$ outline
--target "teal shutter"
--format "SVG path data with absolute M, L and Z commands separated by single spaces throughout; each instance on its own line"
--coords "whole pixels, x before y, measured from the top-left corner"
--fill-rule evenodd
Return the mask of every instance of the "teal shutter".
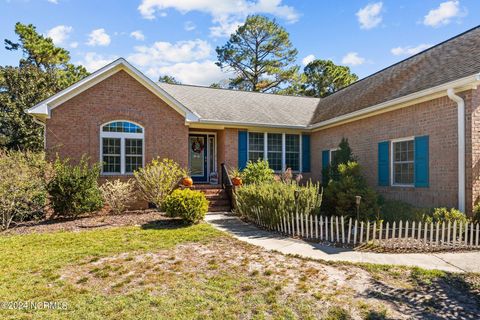
M 325 174 L 327 169 L 328 169 L 330 162 L 330 150 L 323 150 L 322 153 L 322 181 L 323 185 L 326 185 L 328 183 L 326 174 Z
M 238 167 L 241 171 L 242 170 L 246 167 L 248 153 L 247 155 L 248 136 L 248 132 L 246 131 L 239 131 L 238 134 Z
M 429 187 L 429 136 L 421 136 L 415 137 L 414 146 L 414 169 L 415 183 L 415 187 Z
M 389 186 L 390 184 L 390 170 L 389 147 L 389 141 L 385 141 L 383 142 L 378 143 L 378 185 L 381 186 Z
M 310 172 L 310 136 L 308 135 L 302 135 L 302 171 L 305 172 Z

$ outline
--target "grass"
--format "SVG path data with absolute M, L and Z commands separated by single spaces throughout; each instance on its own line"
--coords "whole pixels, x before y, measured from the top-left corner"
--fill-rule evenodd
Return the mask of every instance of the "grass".
M 236 240 L 206 224 L 162 228 L 122 227 L 79 232 L 64 232 L 8 236 L 0 236 L 0 301 L 42 301 L 67 302 L 67 310 L 0 310 L 0 319 L 116 319 L 131 318 L 154 319 L 265 319 L 350 319 L 352 313 L 364 319 L 387 319 L 392 309 L 385 307 L 385 301 L 394 301 L 399 294 L 406 299 L 415 291 L 425 291 L 441 282 L 451 286 L 465 285 L 465 277 L 442 272 L 396 266 L 321 262 L 268 252 Z M 347 286 L 356 281 L 362 272 L 377 283 L 378 288 L 370 288 L 371 294 L 362 296 Z M 403 299 L 396 302 L 404 305 L 410 303 L 410 308 L 423 308 L 426 313 L 438 312 L 436 301 L 419 301 L 413 303 Z M 463 291 L 478 291 L 479 275 L 469 275 L 472 285 Z M 457 295 L 455 291 L 449 295 L 454 299 Z

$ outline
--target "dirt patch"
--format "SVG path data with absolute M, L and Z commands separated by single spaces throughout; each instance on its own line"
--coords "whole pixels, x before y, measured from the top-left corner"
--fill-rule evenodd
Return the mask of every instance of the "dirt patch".
M 27 222 L 17 225 L 1 234 L 19 234 L 40 233 L 44 233 L 60 231 L 82 231 L 101 228 L 107 228 L 125 226 L 146 225 L 161 221 L 168 223 L 177 224 L 181 222 L 176 219 L 168 218 L 163 214 L 155 210 L 140 210 L 136 211 L 130 211 L 117 215 L 110 214 L 106 215 L 102 214 L 97 214 L 75 217 L 77 218 L 62 218 Z
M 442 318 L 470 319 L 480 313 L 479 292 L 473 286 L 478 285 L 478 276 L 474 276 L 472 282 L 465 282 L 465 278 L 446 277 L 442 275 L 420 276 L 410 269 L 400 268 L 373 270 L 366 268 L 349 265 L 326 263 L 293 257 L 261 249 L 233 239 L 228 236 L 207 244 L 194 243 L 179 245 L 173 249 L 147 253 L 126 253 L 115 256 L 86 261 L 82 264 L 63 270 L 62 279 L 82 290 L 94 290 L 107 294 L 127 294 L 136 290 L 146 290 L 158 295 L 172 294 L 183 285 L 187 285 L 189 290 L 193 290 L 201 283 L 207 283 L 213 278 L 230 277 L 242 279 L 238 294 L 240 296 L 253 290 L 277 290 L 284 304 L 287 300 L 312 301 L 321 316 L 325 310 L 334 307 L 345 308 L 355 318 L 376 317 L 380 319 L 385 316 L 396 319 L 409 319 L 413 317 L 437 319 Z

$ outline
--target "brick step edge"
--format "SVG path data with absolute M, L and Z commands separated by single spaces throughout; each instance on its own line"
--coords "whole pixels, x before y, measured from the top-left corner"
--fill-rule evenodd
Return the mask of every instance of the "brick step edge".
M 209 212 L 230 212 L 231 210 L 230 206 L 214 206 L 216 207 L 211 207 L 209 208 Z

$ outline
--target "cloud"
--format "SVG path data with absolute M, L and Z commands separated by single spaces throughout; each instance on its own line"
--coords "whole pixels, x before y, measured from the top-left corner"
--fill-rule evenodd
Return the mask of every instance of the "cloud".
M 317 58 L 312 54 L 311 54 L 309 55 L 308 55 L 302 59 L 302 64 L 305 66 L 309 64 L 311 62 Z
M 164 75 L 169 75 L 174 77 L 182 83 L 208 86 L 209 85 L 229 77 L 229 74 L 223 72 L 211 59 L 199 62 L 196 61 L 188 63 L 179 63 L 167 66 L 157 67 L 151 67 L 146 70 L 146 74 L 154 80 L 158 79 L 159 76 Z
M 112 55 L 106 56 L 99 54 L 95 52 L 86 52 L 82 60 L 78 61 L 77 64 L 83 65 L 89 72 L 93 72 L 103 67 L 118 58 L 117 56 Z
M 284 19 L 291 24 L 299 19 L 299 15 L 293 7 L 282 4 L 282 0 L 224 0 L 220 1 L 216 0 L 200 0 L 202 1 L 190 0 L 181 1 L 175 0 L 143 0 L 139 6 L 138 9 L 143 18 L 148 19 L 155 19 L 156 15 L 166 14 L 164 10 L 173 9 L 185 14 L 189 12 L 196 11 L 202 12 L 211 15 L 214 26 L 210 28 L 212 36 L 216 37 L 223 36 L 229 36 L 232 30 L 235 30 L 239 23 L 239 21 L 243 21 L 248 14 L 269 14 Z
M 58 0 L 47 0 L 48 2 L 54 4 L 58 4 Z
M 107 46 L 110 44 L 111 40 L 110 36 L 106 33 L 105 29 L 101 28 L 100 29 L 96 29 L 92 31 L 89 35 L 89 38 L 87 42 L 87 45 L 92 46 Z
M 196 25 L 191 21 L 186 21 L 184 25 L 184 29 L 187 31 L 194 31 L 192 30 L 196 29 Z
M 342 59 L 342 64 L 353 66 L 355 66 L 360 65 L 365 63 L 365 58 L 359 56 L 357 52 L 348 52 Z
M 55 45 L 59 45 L 63 44 L 65 40 L 69 39 L 69 35 L 73 30 L 74 29 L 70 26 L 63 25 L 59 25 L 47 31 L 47 36 L 51 38 Z
M 71 42 L 70 45 L 71 48 L 77 48 L 79 44 L 78 42 Z
M 430 10 L 427 15 L 425 15 L 423 23 L 428 26 L 434 27 L 438 27 L 442 25 L 446 25 L 450 23 L 452 18 L 461 17 L 467 14 L 460 9 L 460 5 L 459 1 L 445 1 L 447 2 L 440 3 L 439 7 L 435 9 Z
M 143 67 L 146 66 L 152 67 L 153 66 L 163 66 L 172 63 L 188 62 L 202 60 L 208 58 L 212 52 L 212 48 L 209 43 L 203 40 L 198 39 L 194 40 L 184 41 L 175 42 L 177 43 L 163 42 L 159 41 L 150 46 L 137 46 L 133 48 L 135 52 L 128 57 L 129 60 L 138 65 Z
M 143 41 L 145 40 L 145 36 L 141 30 L 137 30 L 130 33 L 131 38 L 132 37 L 136 39 L 136 40 Z
M 391 51 L 392 54 L 397 56 L 402 55 L 410 56 L 418 53 L 432 46 L 431 44 L 421 44 L 414 47 L 409 46 L 392 48 Z
M 381 16 L 383 4 L 384 3 L 380 2 L 369 4 L 361 9 L 356 13 L 358 20 L 362 29 L 371 29 L 379 25 L 382 20 L 382 16 Z

